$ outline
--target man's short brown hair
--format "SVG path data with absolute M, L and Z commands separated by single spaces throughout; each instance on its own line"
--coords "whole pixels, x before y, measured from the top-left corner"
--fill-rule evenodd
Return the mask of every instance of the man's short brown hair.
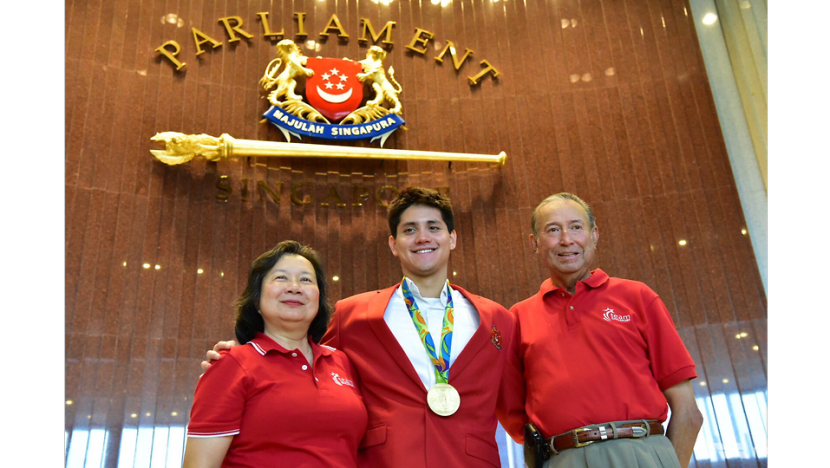
M 452 205 L 448 197 L 435 190 L 421 187 L 408 187 L 402 191 L 390 204 L 388 208 L 388 222 L 392 237 L 397 237 L 397 229 L 403 212 L 410 207 L 415 205 L 419 205 L 436 208 L 441 214 L 443 220 L 447 226 L 449 232 L 454 231 L 454 222 Z

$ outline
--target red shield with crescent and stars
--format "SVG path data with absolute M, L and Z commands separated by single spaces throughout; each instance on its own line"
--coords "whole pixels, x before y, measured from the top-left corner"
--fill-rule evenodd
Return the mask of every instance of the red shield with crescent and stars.
M 326 58 L 308 58 L 306 66 L 314 71 L 314 75 L 308 78 L 306 82 L 306 96 L 310 104 L 331 121 L 338 121 L 345 117 L 359 106 L 363 98 L 363 84 L 357 79 L 357 74 L 362 72 L 362 66 L 357 62 L 342 59 Z

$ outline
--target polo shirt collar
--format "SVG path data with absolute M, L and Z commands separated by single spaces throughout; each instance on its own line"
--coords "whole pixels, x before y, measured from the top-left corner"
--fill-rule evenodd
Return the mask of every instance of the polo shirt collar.
M 592 275 L 590 277 L 583 281 L 585 285 L 593 289 L 601 286 L 608 281 L 609 277 L 605 272 L 598 268 L 592 271 Z
M 598 268 L 592 271 L 591 272 L 591 276 L 581 282 L 591 289 L 598 288 L 608 281 L 609 277 L 605 272 Z M 551 292 L 558 290 L 559 288 L 553 284 L 551 279 L 547 278 L 540 286 L 540 294 L 542 297 Z
M 289 354 L 295 350 L 288 350 L 268 336 L 261 332 L 257 332 L 254 338 L 246 344 L 252 345 L 259 354 L 263 356 L 272 351 L 282 354 Z M 311 346 L 313 356 L 315 359 L 319 356 L 330 356 L 335 350 L 335 349 L 325 345 L 319 345 L 313 342 L 309 336 L 309 342 Z

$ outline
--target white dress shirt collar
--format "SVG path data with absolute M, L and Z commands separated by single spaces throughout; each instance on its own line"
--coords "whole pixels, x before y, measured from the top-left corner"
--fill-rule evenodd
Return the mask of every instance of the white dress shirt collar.
M 426 298 L 422 296 L 418 287 L 416 283 L 410 279 L 406 277 L 402 278 L 406 283 L 408 288 L 417 302 L 424 299 L 429 300 L 435 298 Z M 443 286 L 439 297 L 442 305 L 447 303 L 447 293 L 448 289 L 445 282 L 444 286 Z M 402 287 L 398 287 L 395 293 L 402 299 L 404 299 Z
M 406 306 L 401 289 L 399 286 L 389 301 L 384 314 L 384 320 L 409 359 L 425 388 L 429 389 L 436 383 L 435 368 L 429 358 Z M 454 326 L 449 373 L 452 377 L 452 365 L 480 325 L 480 315 L 473 305 L 462 293 L 455 289 L 451 289 L 454 311 Z M 412 294 L 428 327 L 434 343 L 440 343 L 447 298 L 447 288 L 442 288 L 441 298 L 424 298 L 415 284 L 409 279 L 405 278 Z

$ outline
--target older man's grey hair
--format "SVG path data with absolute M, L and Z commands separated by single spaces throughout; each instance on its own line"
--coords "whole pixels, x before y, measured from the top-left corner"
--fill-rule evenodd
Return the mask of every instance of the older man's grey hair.
M 574 194 L 566 192 L 561 192 L 549 196 L 542 201 L 534 210 L 532 214 L 531 224 L 533 236 L 537 236 L 537 223 L 538 213 L 542 207 L 556 200 L 570 200 L 575 202 L 581 206 L 585 211 L 588 217 L 591 230 L 595 227 L 595 218 L 589 205 L 583 200 Z

